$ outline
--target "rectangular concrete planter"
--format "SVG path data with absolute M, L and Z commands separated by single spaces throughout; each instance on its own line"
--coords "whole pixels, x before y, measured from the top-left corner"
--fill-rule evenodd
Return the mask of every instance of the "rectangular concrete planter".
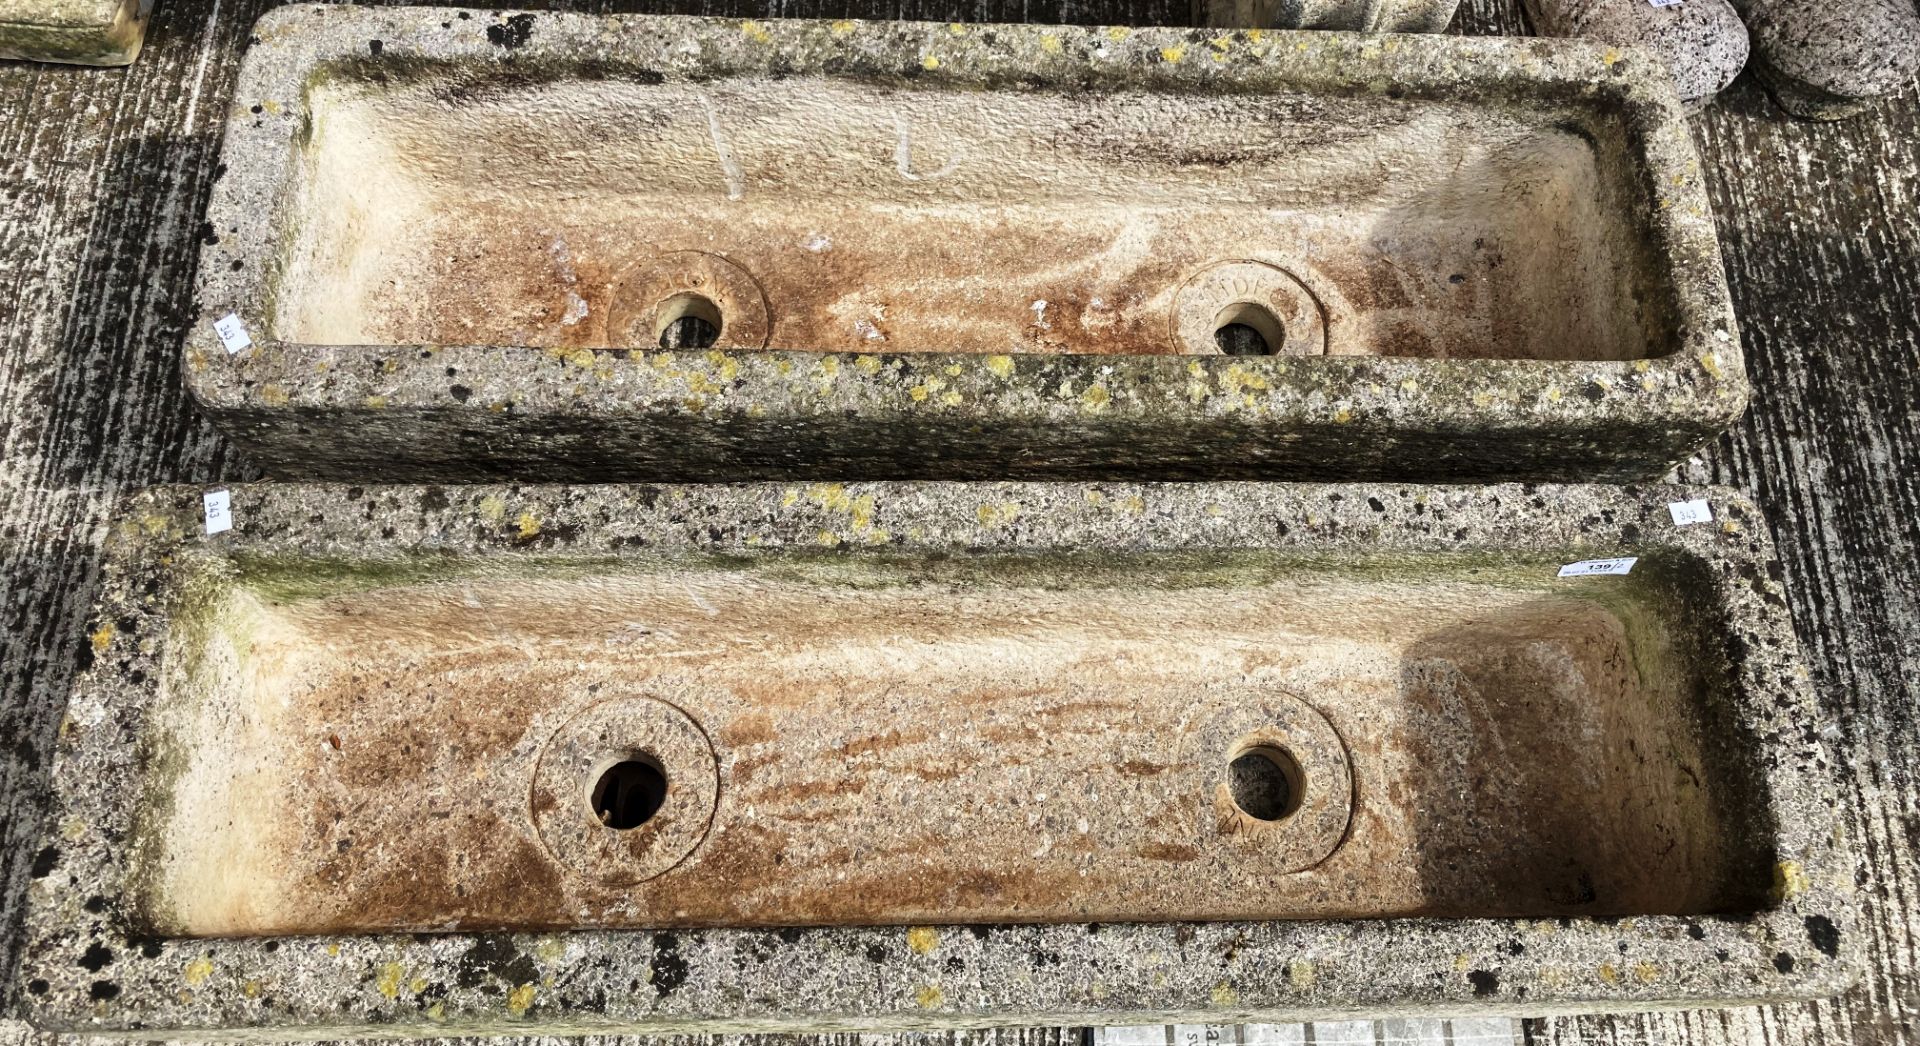
M 0 59 L 20 59 L 99 66 L 118 66 L 132 63 L 140 51 L 153 0 L 0 0 Z
M 185 343 L 185 381 L 205 411 L 277 476 L 362 479 L 1117 478 L 1631 479 L 1655 475 L 1728 427 L 1748 394 L 1711 219 L 1687 129 L 1656 64 L 1583 42 L 1231 31 L 701 19 L 294 6 L 267 15 L 243 67 L 199 270 L 201 313 Z M 660 348 L 703 322 L 714 340 L 705 350 Z M 1270 355 L 1222 355 L 1215 328 L 1231 332 Z
M 1288 1019 L 1339 1014 L 1608 1012 L 1832 995 L 1847 983 L 1855 945 L 1851 856 L 1839 846 L 1821 711 L 1807 690 L 1761 519 L 1733 492 L 1668 488 L 894 483 L 656 487 L 235 487 L 232 532 L 205 535 L 198 489 L 161 488 L 132 501 L 118 522 L 84 673 L 62 728 L 48 841 L 33 863 L 21 994 L 41 1028 L 190 1035 L 827 1029 Z M 1627 575 L 1558 577 L 1567 561 L 1637 556 Z M 1714 521 L 1677 528 L 1668 503 L 1704 496 Z

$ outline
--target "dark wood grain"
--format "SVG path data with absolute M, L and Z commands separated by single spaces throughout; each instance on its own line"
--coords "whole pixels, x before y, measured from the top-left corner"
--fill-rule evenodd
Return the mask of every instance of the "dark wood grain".
M 1920 109 L 1911 90 L 1858 120 L 1828 126 L 1789 122 L 1745 79 L 1696 123 L 1758 394 L 1743 426 L 1680 474 L 1745 487 L 1770 509 L 1798 628 L 1848 776 L 1845 825 L 1864 853 L 1860 879 L 1870 965 L 1858 990 L 1835 1002 L 1798 1006 L 1526 1022 L 1527 1040 L 1544 1043 L 1908 1043 L 1920 1038 L 1916 914 L 1920 907 L 1920 411 Z M 248 28 L 266 0 L 161 0 L 144 56 L 129 70 L 90 70 L 0 62 L 0 661 L 0 1014 L 10 1006 L 22 898 L 41 827 L 47 759 L 73 672 L 87 657 L 86 610 L 97 588 L 101 537 L 112 499 L 151 482 L 252 479 L 250 469 L 191 411 L 175 374 L 176 355 L 189 308 L 200 212 L 215 171 L 218 132 Z M 848 17 L 1152 24 L 1186 22 L 1188 0 L 683 0 L 653 5 L 553 4 L 579 10 L 665 10 L 757 17 Z M 1464 32 L 1514 32 L 1523 26 L 1513 0 L 1470 0 L 1455 27 Z M 1059 1046 L 1070 1033 L 1040 1028 L 969 1038 L 1009 1046 Z M 942 1046 L 955 1036 L 881 1037 L 887 1043 Z

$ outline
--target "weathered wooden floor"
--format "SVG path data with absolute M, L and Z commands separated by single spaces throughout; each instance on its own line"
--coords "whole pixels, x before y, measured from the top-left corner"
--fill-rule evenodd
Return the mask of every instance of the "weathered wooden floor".
M 1839 735 L 1849 789 L 1846 824 L 1862 847 L 1870 967 L 1857 991 L 1836 1002 L 1794 1007 L 1527 1022 L 1528 1041 L 1560 1043 L 1905 1043 L 1919 1041 L 1920 957 L 1915 954 L 1920 908 L 1920 387 L 1920 104 L 1911 90 L 1866 118 L 1831 126 L 1788 122 L 1745 80 L 1697 124 L 1758 393 L 1747 421 L 1715 450 L 1683 469 L 1684 478 L 1742 485 L 1769 506 L 1805 651 Z M 97 583 L 102 523 L 115 496 L 153 482 L 250 478 L 250 467 L 195 417 L 176 379 L 175 360 L 188 309 L 199 214 L 213 175 L 219 128 L 249 25 L 270 0 L 161 0 L 145 56 L 130 70 L 108 72 L 0 62 L 0 660 L 0 1014 L 9 1007 L 20 903 L 43 803 L 45 761 L 70 679 L 86 648 L 83 623 Z M 666 0 L 620 8 L 733 15 L 1178 24 L 1187 16 L 1181 0 Z M 1478 33 L 1517 26 L 1513 0 L 1470 0 L 1459 27 Z M 1007 1045 L 1055 1046 L 1068 1033 L 1042 1029 L 984 1037 Z M 934 1045 L 951 1036 L 885 1038 Z M 590 1 L 563 6 L 609 11 L 617 5 Z

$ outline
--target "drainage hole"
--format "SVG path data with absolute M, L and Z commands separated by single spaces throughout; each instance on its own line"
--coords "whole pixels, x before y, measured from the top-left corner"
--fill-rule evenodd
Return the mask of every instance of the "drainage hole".
M 650 756 L 635 755 L 614 763 L 602 772 L 593 786 L 590 797 L 591 809 L 600 823 L 611 829 L 626 830 L 638 827 L 653 818 L 661 808 L 667 793 L 668 783 L 665 773 Z
M 1255 355 L 1271 355 L 1279 353 L 1285 341 L 1285 326 L 1269 309 L 1254 303 L 1241 302 L 1229 305 L 1216 316 L 1214 338 L 1217 346 L 1223 354 L 1236 356 Z
M 711 347 L 718 341 L 723 324 L 722 313 L 713 301 L 701 295 L 689 292 L 675 295 L 661 304 L 657 313 L 657 344 L 664 349 L 697 349 Z
M 1256 745 L 1244 750 L 1231 761 L 1229 768 L 1230 793 L 1236 806 L 1248 816 L 1264 821 L 1279 821 L 1294 813 L 1299 807 L 1304 791 L 1304 778 L 1298 762 L 1284 749 L 1269 745 Z

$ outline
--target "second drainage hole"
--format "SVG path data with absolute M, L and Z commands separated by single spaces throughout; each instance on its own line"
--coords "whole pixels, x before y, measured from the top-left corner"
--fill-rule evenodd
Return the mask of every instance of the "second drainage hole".
M 682 292 L 661 303 L 656 321 L 658 345 L 664 349 L 696 349 L 712 347 L 718 341 L 723 324 L 723 318 L 717 304 L 702 295 Z
M 663 805 L 668 786 L 667 776 L 655 761 L 645 755 L 636 755 L 617 762 L 603 771 L 592 787 L 590 802 L 594 815 L 602 825 L 619 831 L 638 827 L 653 818 Z
M 1245 750 L 1231 761 L 1229 768 L 1229 786 L 1233 802 L 1248 816 L 1264 821 L 1280 821 L 1298 809 L 1304 792 L 1304 779 L 1298 762 L 1284 749 L 1268 745 L 1258 745 Z

